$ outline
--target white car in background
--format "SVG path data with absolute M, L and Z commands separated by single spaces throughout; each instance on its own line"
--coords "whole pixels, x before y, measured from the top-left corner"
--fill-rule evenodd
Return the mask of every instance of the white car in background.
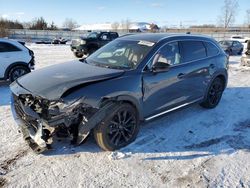
M 34 59 L 34 55 L 33 51 L 27 48 L 24 44 L 24 43 L 13 40 L 0 38 L 0 80 L 9 80 L 12 82 L 18 78 L 30 72 L 34 67 L 35 62 Z
M 242 43 L 247 43 L 248 41 L 249 39 L 250 41 L 250 38 L 248 37 L 244 37 L 241 35 L 233 35 L 233 37 L 232 35 L 230 39 L 232 40 L 236 40 Z

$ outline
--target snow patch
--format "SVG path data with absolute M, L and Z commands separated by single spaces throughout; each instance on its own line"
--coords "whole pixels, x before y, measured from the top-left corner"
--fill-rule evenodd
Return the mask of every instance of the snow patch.
M 118 160 L 128 158 L 130 157 L 132 153 L 131 152 L 125 153 L 117 151 L 112 152 L 108 157 L 110 160 Z

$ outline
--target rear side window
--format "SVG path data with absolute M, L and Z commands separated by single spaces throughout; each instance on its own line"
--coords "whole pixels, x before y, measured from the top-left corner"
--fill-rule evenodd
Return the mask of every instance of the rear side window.
M 103 33 L 100 38 L 103 40 L 110 40 L 110 37 L 108 33 Z
M 117 33 L 110 33 L 111 40 L 115 39 L 119 36 L 118 35 Z
M 209 57 L 214 56 L 216 56 L 219 52 L 218 48 L 213 44 L 209 42 L 204 42 L 204 44 L 206 48 L 207 52 L 207 56 Z
M 8 52 L 21 51 L 19 48 L 9 43 L 4 42 L 0 42 L 0 52 Z
M 183 61 L 185 62 L 198 60 L 206 57 L 206 51 L 205 47 L 201 41 L 183 41 L 179 43 L 181 44 L 181 50 Z

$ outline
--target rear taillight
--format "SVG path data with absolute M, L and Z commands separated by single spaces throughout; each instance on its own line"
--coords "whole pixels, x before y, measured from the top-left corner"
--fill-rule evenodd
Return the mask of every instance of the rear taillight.
M 32 56 L 34 56 L 34 52 L 31 50 L 29 50 L 29 54 Z

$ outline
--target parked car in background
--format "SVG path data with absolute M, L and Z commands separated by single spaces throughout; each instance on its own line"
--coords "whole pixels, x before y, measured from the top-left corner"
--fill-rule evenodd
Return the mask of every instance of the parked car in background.
M 248 41 L 249 39 L 250 41 L 250 38 L 248 37 L 244 37 L 240 35 L 233 35 L 232 37 L 231 35 L 231 40 L 234 40 L 235 42 L 235 40 L 241 43 L 247 43 Z
M 50 39 L 43 39 L 35 41 L 36 44 L 52 44 L 52 40 Z
M 244 47 L 244 45 L 238 41 L 236 40 L 221 40 L 223 41 L 219 41 L 219 43 L 224 51 L 229 55 L 241 55 L 243 51 Z
M 93 32 L 87 35 L 89 36 L 86 37 L 82 37 L 77 39 L 73 39 L 71 45 L 71 49 L 75 56 L 79 58 L 83 57 L 83 55 L 85 55 L 87 56 L 91 54 L 101 47 L 113 40 L 119 37 L 118 33 L 116 32 Z
M 246 50 L 242 56 L 241 59 L 241 64 L 242 66 L 246 66 L 250 67 L 250 41 L 248 41 L 246 48 Z
M 60 37 L 58 38 L 53 39 L 51 43 L 54 44 L 66 44 L 68 40 Z
M 35 63 L 34 59 L 34 55 L 33 51 L 27 48 L 23 42 L 13 41 L 15 40 L 4 39 L 0 39 L 0 65 L 1 63 L 0 70 L 0 79 L 3 80 L 8 80 L 13 81 L 27 73 L 31 71 L 31 69 L 34 69 L 34 63 Z
M 228 57 L 215 40 L 204 36 L 173 34 L 139 34 L 127 36 L 114 40 L 98 50 L 88 57 L 72 64 L 71 62 L 38 70 L 19 79 L 11 85 L 13 114 L 23 132 L 24 138 L 33 150 L 40 152 L 49 149 L 53 140 L 53 135 L 63 132 L 65 136 L 71 137 L 74 144 L 81 144 L 92 130 L 98 145 L 105 150 L 115 150 L 125 146 L 134 141 L 139 131 L 141 121 L 148 121 L 191 104 L 198 103 L 205 108 L 215 108 L 219 103 L 228 80 Z

